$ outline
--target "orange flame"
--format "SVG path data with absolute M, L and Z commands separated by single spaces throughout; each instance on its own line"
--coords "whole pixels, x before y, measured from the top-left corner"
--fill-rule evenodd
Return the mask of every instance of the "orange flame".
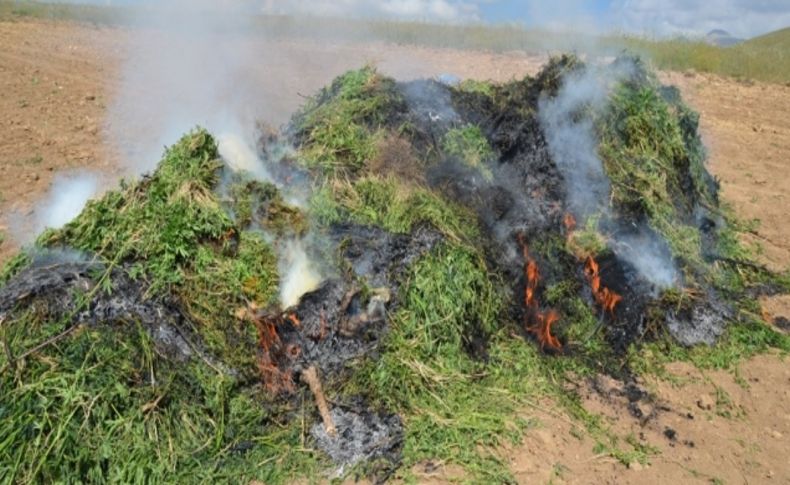
M 574 217 L 571 213 L 566 213 L 563 219 L 563 223 L 568 233 L 572 232 L 575 229 L 576 225 L 576 221 Z
M 587 278 L 590 283 L 592 293 L 597 303 L 606 311 L 613 314 L 616 306 L 622 299 L 622 296 L 606 287 L 602 287 L 599 272 L 599 266 L 592 256 L 588 256 L 585 265 L 584 271 Z
M 551 328 L 559 319 L 559 314 L 553 310 L 549 310 L 545 312 L 541 311 L 535 295 L 540 275 L 536 261 L 530 257 L 527 245 L 523 235 L 519 234 L 518 239 L 520 246 L 521 244 L 525 261 L 524 272 L 526 280 L 525 284 L 524 303 L 526 308 L 525 321 L 525 329 L 530 333 L 535 335 L 542 349 L 549 348 L 553 350 L 558 351 L 562 349 L 562 345 L 559 340 L 551 333 Z
M 258 341 L 262 351 L 258 359 L 258 367 L 265 386 L 271 393 L 276 394 L 283 392 L 293 392 L 295 388 L 291 370 L 283 370 L 278 367 L 272 355 L 280 345 L 281 341 L 276 329 L 283 321 L 282 317 L 271 315 L 261 315 L 252 319 L 258 333 Z M 285 351 L 292 357 L 297 357 L 301 350 L 297 347 L 292 346 Z
M 550 310 L 546 312 L 538 312 L 535 317 L 536 323 L 527 327 L 528 331 L 535 334 L 542 348 L 548 347 L 554 350 L 560 350 L 562 346 L 558 338 L 551 333 L 551 329 L 552 325 L 559 321 L 559 315 L 555 310 Z
M 525 297 L 525 305 L 529 308 L 536 305 L 535 298 L 535 293 L 539 277 L 538 267 L 535 261 L 531 259 L 527 259 L 525 272 L 526 276 Z
M 294 325 L 294 327 L 298 328 L 301 326 L 301 322 L 296 313 L 292 312 L 287 315 L 287 319 Z

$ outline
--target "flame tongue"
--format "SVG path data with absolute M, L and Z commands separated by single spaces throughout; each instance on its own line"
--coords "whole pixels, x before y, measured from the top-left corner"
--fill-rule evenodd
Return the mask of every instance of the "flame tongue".
M 542 349 L 548 348 L 557 351 L 561 350 L 562 346 L 559 340 L 551 332 L 551 328 L 559 319 L 559 315 L 555 310 L 541 311 L 538 303 L 536 299 L 536 291 L 539 279 L 539 272 L 537 263 L 534 259 L 530 257 L 527 245 L 523 235 L 519 235 L 518 240 L 522 248 L 525 262 L 524 271 L 526 280 L 525 285 L 524 302 L 526 310 L 525 319 L 525 329 L 529 332 L 535 335 Z
M 602 307 L 603 310 L 613 314 L 616 305 L 622 300 L 622 296 L 606 287 L 602 287 L 599 272 L 599 266 L 592 256 L 588 256 L 585 265 L 584 272 L 590 284 L 593 296 L 598 305 Z
M 540 312 L 535 315 L 536 324 L 527 327 L 527 330 L 536 335 L 540 343 L 542 348 L 548 347 L 555 350 L 560 350 L 562 346 L 558 338 L 551 334 L 551 326 L 559 320 L 559 314 L 553 310 L 549 310 L 546 312 Z
M 529 308 L 536 307 L 535 297 L 535 293 L 539 276 L 537 265 L 535 261 L 531 259 L 528 259 L 526 265 L 525 305 Z
M 597 304 L 605 311 L 613 314 L 616 306 L 623 299 L 622 296 L 606 287 L 602 286 L 599 270 L 599 266 L 592 256 L 587 256 L 584 267 L 584 273 L 590 285 L 593 296 Z M 577 224 L 573 215 L 567 212 L 563 218 L 563 223 L 566 229 L 568 239 L 570 239 Z
M 535 335 L 542 348 L 547 348 L 557 351 L 562 349 L 562 345 L 558 338 L 551 333 L 552 326 L 559 321 L 560 315 L 554 310 L 542 311 L 536 298 L 536 292 L 540 276 L 537 262 L 530 256 L 527 243 L 523 234 L 518 234 L 518 241 L 522 249 L 524 260 L 525 288 L 524 292 L 525 318 L 525 329 Z M 592 256 L 587 256 L 584 268 L 584 273 L 589 282 L 595 302 L 606 312 L 613 314 L 616 306 L 623 300 L 622 296 L 606 287 L 602 286 L 599 270 L 599 266 Z M 576 220 L 570 213 L 566 213 L 562 220 L 569 238 L 576 227 Z

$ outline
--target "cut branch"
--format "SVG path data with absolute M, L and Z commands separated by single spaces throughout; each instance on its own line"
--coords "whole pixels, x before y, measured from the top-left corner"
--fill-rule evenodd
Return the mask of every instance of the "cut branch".
M 315 366 L 311 366 L 301 374 L 301 378 L 309 387 L 314 396 L 320 414 L 326 431 L 329 436 L 334 437 L 338 434 L 331 415 L 325 396 L 322 390 L 322 386 Z

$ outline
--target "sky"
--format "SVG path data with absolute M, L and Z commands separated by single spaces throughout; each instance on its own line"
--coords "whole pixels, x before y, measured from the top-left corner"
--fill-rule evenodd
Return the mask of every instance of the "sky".
M 242 6 L 270 13 L 303 13 L 340 16 L 363 16 L 447 22 L 474 22 L 517 23 L 525 26 L 600 33 L 619 32 L 643 34 L 651 36 L 702 36 L 714 29 L 722 29 L 737 37 L 748 38 L 790 26 L 790 0 L 214 0 L 214 4 Z M 129 4 L 150 2 L 157 3 L 162 0 L 70 0 L 85 3 L 104 3 Z
M 455 22 L 478 21 L 517 23 L 532 27 L 545 27 L 561 29 L 587 30 L 597 32 L 631 32 L 658 36 L 703 35 L 714 29 L 723 29 L 735 36 L 746 38 L 790 26 L 790 0 L 482 0 L 304 0 L 298 1 L 276 0 L 264 0 L 264 9 L 273 12 L 316 12 L 339 15 L 349 12 L 365 15 L 386 16 Z

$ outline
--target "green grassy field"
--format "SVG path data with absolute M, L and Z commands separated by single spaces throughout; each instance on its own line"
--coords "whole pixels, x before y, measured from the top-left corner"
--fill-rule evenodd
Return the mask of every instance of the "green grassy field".
M 783 29 L 728 48 L 713 46 L 698 40 L 676 39 L 653 39 L 639 36 L 609 35 L 594 37 L 589 35 L 552 32 L 509 25 L 454 25 L 399 21 L 338 19 L 311 17 L 260 16 L 252 22 L 253 28 L 262 30 L 270 37 L 304 37 L 328 40 L 368 41 L 372 38 L 381 41 L 424 46 L 488 50 L 498 52 L 521 50 L 541 53 L 571 50 L 596 54 L 617 54 L 624 50 L 631 51 L 651 60 L 658 69 L 679 70 L 692 70 L 754 80 L 785 84 L 790 82 L 790 28 Z M 96 24 L 115 24 L 127 22 L 129 18 L 123 8 L 115 7 L 56 4 L 47 4 L 29 1 L 0 0 L 0 19 L 9 20 L 31 17 L 85 21 Z
M 659 68 L 673 70 L 693 70 L 747 79 L 786 84 L 790 84 L 790 28 L 787 28 L 753 39 L 732 47 L 716 47 L 700 41 L 672 40 L 655 41 L 636 37 L 627 37 L 620 39 L 610 39 L 614 44 L 621 42 L 630 49 L 647 57 Z

